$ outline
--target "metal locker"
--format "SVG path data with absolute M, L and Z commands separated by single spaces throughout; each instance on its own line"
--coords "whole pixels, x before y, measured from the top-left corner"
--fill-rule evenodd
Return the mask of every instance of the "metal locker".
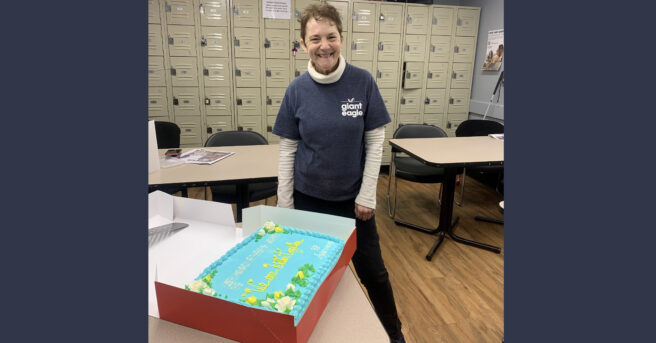
M 201 37 L 200 42 L 202 53 L 204 57 L 228 57 L 229 46 L 228 33 L 228 27 L 201 27 Z
M 423 100 L 421 97 L 422 89 L 414 89 L 410 90 L 404 89 L 401 95 L 399 111 L 400 115 L 412 113 L 417 114 L 417 119 L 413 122 L 417 123 L 419 122 L 418 117 L 421 112 L 421 105 L 423 104 Z
M 207 87 L 203 90 L 205 91 L 205 96 L 203 100 L 204 105 L 208 116 L 231 116 L 232 112 L 231 105 L 232 105 L 231 88 L 229 87 Z
M 373 49 L 375 45 L 374 40 L 374 33 L 353 33 L 352 41 L 351 46 L 351 60 L 363 60 L 372 61 L 373 59 L 374 53 Z
M 429 48 L 429 60 L 432 62 L 448 62 L 453 51 L 451 46 L 452 38 L 451 36 L 431 36 L 431 42 Z
M 465 116 L 464 120 L 460 114 L 458 117 L 454 117 L 452 114 L 448 114 L 447 116 L 445 128 L 444 129 L 447 133 L 449 137 L 455 137 L 456 135 L 455 133 L 458 127 L 461 123 L 467 119 Z
M 452 122 L 459 121 L 463 121 L 468 119 L 469 114 L 467 113 L 449 113 L 447 116 L 448 120 Z
M 443 129 L 444 128 L 443 121 L 444 115 L 441 113 L 425 113 L 424 116 L 423 123 L 436 126 L 441 128 Z
M 376 18 L 376 3 L 353 2 L 352 21 L 352 32 L 369 32 L 373 33 L 375 30 L 375 24 L 378 18 Z
M 265 58 L 270 58 L 289 59 L 291 55 L 290 39 L 289 34 L 289 30 L 281 29 L 265 29 L 265 37 L 263 45 L 265 53 Z
M 480 9 L 473 9 L 457 8 L 456 36 L 476 36 L 478 32 Z
M 262 116 L 251 116 L 245 115 L 247 116 L 239 116 L 237 120 L 238 124 L 237 130 L 242 131 L 254 131 L 262 134 Z
M 232 1 L 232 9 L 233 27 L 259 27 L 260 14 L 259 9 L 259 0 L 240 0 L 238 1 Z
M 401 61 L 401 38 L 400 34 L 380 34 L 378 42 L 378 61 Z
M 403 57 L 405 61 L 425 61 L 425 52 L 427 36 L 425 35 L 405 35 L 405 43 Z
M 399 83 L 399 62 L 378 62 L 376 76 L 375 74 L 377 84 L 379 88 L 396 88 Z
M 265 67 L 266 87 L 288 87 L 290 80 L 290 69 L 289 60 L 267 59 L 265 63 Z
M 148 23 L 160 23 L 160 7 L 159 0 L 148 0 Z
M 296 0 L 295 2 L 293 19 L 294 23 L 294 27 L 296 30 L 300 30 L 300 22 L 302 12 L 305 7 L 311 3 L 317 3 L 320 1 L 310 0 Z
M 451 88 L 470 88 L 471 83 L 472 79 L 472 74 L 473 72 L 471 63 L 453 63 L 452 70 L 451 84 Z
M 198 87 L 172 87 L 173 93 L 173 105 L 174 113 L 176 117 L 180 115 L 189 115 L 200 116 L 200 102 L 199 91 Z
M 164 60 L 162 56 L 148 56 L 148 87 L 155 86 L 166 86 L 165 72 L 164 67 Z
M 268 116 L 277 116 L 285 94 L 286 88 L 267 88 L 266 103 L 266 111 Z
M 428 66 L 427 79 L 426 84 L 426 88 L 447 88 L 448 74 L 448 63 L 429 63 Z
M 453 58 L 453 62 L 466 62 L 473 63 L 476 48 L 475 43 L 475 37 L 455 37 L 455 39 L 453 51 L 454 51 Z
M 200 119 L 199 117 L 179 116 L 181 117 L 176 116 L 175 120 L 176 124 L 180 127 L 181 132 L 180 139 L 180 147 L 197 147 L 202 145 L 202 140 Z
M 424 62 L 406 62 L 403 77 L 404 77 L 403 84 L 403 89 L 409 89 L 422 88 L 424 81 L 425 77 L 423 69 L 424 69 Z
M 154 87 L 148 86 L 148 117 L 168 117 L 169 113 L 168 110 L 168 105 L 167 92 L 166 87 Z
M 235 67 L 235 78 L 237 87 L 260 87 L 262 83 L 260 75 L 261 71 L 261 65 L 259 59 L 252 59 L 238 58 L 234 59 Z
M 398 123 L 397 127 L 399 127 L 406 124 L 419 124 L 420 122 L 420 114 L 416 113 L 409 113 L 407 114 L 403 113 L 405 114 L 400 114 L 397 118 L 397 123 Z
M 426 89 L 425 95 L 424 108 L 424 113 L 444 113 L 445 108 L 444 103 L 445 105 L 445 99 L 446 89 Z
M 340 1 L 328 1 L 326 2 L 334 7 L 335 7 L 340 15 L 340 17 L 342 24 L 342 31 L 344 32 L 348 32 L 349 30 L 349 24 L 350 20 L 348 17 L 348 7 L 349 3 L 348 2 Z
M 391 116 L 397 112 L 396 109 L 398 92 L 396 88 L 390 89 L 380 88 L 379 90 L 382 98 L 388 111 Z
M 297 49 L 295 58 L 298 59 L 309 59 L 309 55 L 305 52 L 300 43 L 301 39 L 301 31 L 299 30 L 295 30 L 294 40 L 290 43 L 294 46 L 290 46 L 290 50 L 295 47 Z M 341 53 L 344 55 L 344 52 Z
M 391 135 L 390 137 L 384 140 L 383 149 L 381 159 L 383 165 L 387 165 L 390 163 L 391 159 L 391 146 L 389 143 L 389 138 L 391 138 Z
M 290 25 L 290 20 L 288 19 L 282 19 L 264 18 L 264 27 L 267 28 L 289 29 Z
M 432 20 L 431 31 L 432 35 L 438 35 L 451 36 L 452 34 L 453 23 L 454 15 L 454 8 L 438 7 L 433 7 L 432 14 Z
M 194 25 L 194 7 L 192 4 L 192 0 L 165 0 L 165 9 L 167 20 L 167 24 L 182 25 Z
M 203 73 L 204 85 L 207 87 L 219 87 L 223 86 L 227 87 L 231 86 L 230 78 L 229 59 L 225 58 L 212 58 L 208 57 L 203 59 Z
M 232 116 L 214 116 L 206 118 L 207 125 L 209 129 L 208 136 L 209 136 L 217 132 L 226 131 L 231 131 L 235 129 L 232 123 Z
M 168 25 L 168 36 L 169 56 L 197 56 L 196 49 L 197 43 L 195 37 L 195 28 L 192 26 Z
M 428 20 L 430 13 L 427 6 L 421 6 L 407 5 L 406 34 L 427 34 L 429 25 L 429 20 Z
M 295 78 L 303 74 L 307 71 L 308 60 L 298 59 L 297 58 L 294 62 L 294 73 L 291 77 Z
M 236 104 L 237 112 L 238 116 L 261 116 L 263 113 L 261 102 L 260 88 L 237 88 L 235 96 L 236 98 Z
M 201 25 L 206 26 L 221 26 L 225 27 L 228 26 L 227 13 L 227 0 L 200 0 L 200 9 L 199 7 Z
M 354 60 L 356 61 L 351 61 L 350 63 L 355 66 L 368 71 L 371 75 L 375 77 L 373 70 L 373 62 L 371 61 Z
M 389 143 L 386 141 L 392 138 L 395 130 L 395 126 L 390 123 L 386 125 L 385 126 L 384 128 L 386 144 L 387 145 L 389 146 Z
M 259 29 L 255 28 L 238 28 L 234 27 L 234 36 L 233 40 L 235 57 L 258 58 L 261 56 L 259 54 L 260 50 L 260 42 Z
M 380 33 L 401 33 L 403 22 L 403 5 L 380 3 L 380 12 L 378 16 L 379 25 L 379 29 Z
M 148 24 L 148 55 L 163 56 L 162 35 L 161 26 L 158 24 Z
M 448 102 L 448 109 L 447 111 L 449 114 L 454 113 L 468 113 L 469 107 L 469 89 L 451 89 L 449 93 Z
M 196 57 L 171 57 L 170 59 L 171 67 L 170 72 L 171 74 L 172 86 L 176 87 L 179 86 L 198 86 L 198 81 L 197 62 Z
M 280 137 L 272 133 L 272 130 L 275 124 L 276 118 L 278 117 L 274 116 L 267 116 L 267 120 L 266 135 L 267 140 L 270 144 L 275 143 L 279 143 L 280 139 Z

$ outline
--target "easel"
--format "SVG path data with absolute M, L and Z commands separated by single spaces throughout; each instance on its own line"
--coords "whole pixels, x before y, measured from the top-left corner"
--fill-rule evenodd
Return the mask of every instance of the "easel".
M 494 90 L 490 99 L 487 107 L 484 113 L 483 120 L 485 120 L 489 109 L 493 102 L 495 94 L 497 96 L 497 104 L 499 101 L 501 91 L 500 90 L 500 86 L 504 87 L 503 86 L 504 80 L 504 71 L 502 71 L 497 82 Z M 497 91 L 499 91 L 499 92 L 498 96 Z

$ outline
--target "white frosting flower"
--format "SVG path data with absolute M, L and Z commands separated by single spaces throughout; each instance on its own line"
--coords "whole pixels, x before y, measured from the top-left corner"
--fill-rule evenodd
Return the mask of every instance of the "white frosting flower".
M 201 280 L 196 280 L 189 285 L 189 289 L 192 291 L 197 292 L 203 291 L 206 287 L 207 289 L 207 284 Z
M 266 234 L 266 231 L 263 229 L 262 229 L 258 231 L 258 235 L 262 236 Z
M 207 287 L 202 290 L 202 293 L 206 295 L 213 296 L 217 293 L 216 292 L 214 289 Z
M 291 299 L 288 295 L 284 297 L 280 298 L 275 306 L 275 307 L 278 311 L 279 312 L 284 313 L 287 309 L 292 310 L 295 304 L 296 300 Z
M 270 304 L 275 304 L 276 302 L 277 301 L 271 298 L 267 298 L 266 301 L 267 302 Z
M 296 290 L 294 285 L 290 283 L 289 283 L 286 288 L 286 290 L 289 290 L 291 288 L 294 293 Z
M 263 301 L 262 300 L 261 305 L 268 308 L 271 308 L 271 306 L 269 302 L 267 301 Z
M 264 224 L 264 228 L 265 228 L 267 232 L 271 232 L 275 230 L 275 224 L 273 222 L 269 221 L 268 221 Z

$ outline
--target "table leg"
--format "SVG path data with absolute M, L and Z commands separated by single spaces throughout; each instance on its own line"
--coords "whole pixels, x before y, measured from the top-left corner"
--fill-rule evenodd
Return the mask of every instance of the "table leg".
M 248 184 L 244 183 L 240 183 L 236 185 L 237 196 L 238 196 L 236 205 L 237 211 L 237 222 L 242 222 L 242 208 L 249 208 L 248 191 Z

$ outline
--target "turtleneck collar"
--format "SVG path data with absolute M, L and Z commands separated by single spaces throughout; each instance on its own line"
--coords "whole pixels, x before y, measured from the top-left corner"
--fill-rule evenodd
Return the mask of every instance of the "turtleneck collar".
M 316 71 L 312 64 L 311 60 L 308 61 L 308 71 L 312 79 L 316 82 L 322 84 L 329 84 L 338 81 L 341 77 L 345 69 L 346 63 L 344 57 L 340 54 L 339 64 L 336 70 L 331 73 L 327 75 L 322 74 Z

